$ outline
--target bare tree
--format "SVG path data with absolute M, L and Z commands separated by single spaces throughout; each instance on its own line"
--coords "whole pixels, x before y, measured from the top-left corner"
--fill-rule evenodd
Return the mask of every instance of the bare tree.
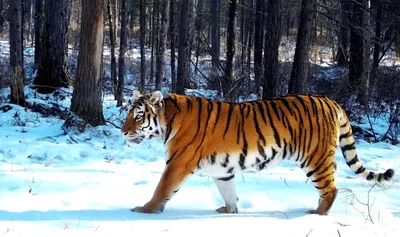
M 347 0 L 340 0 L 340 11 L 341 19 L 340 26 L 339 24 L 340 30 L 338 40 L 339 46 L 338 44 L 338 49 L 336 57 L 336 61 L 338 65 L 339 66 L 343 67 L 348 65 L 348 52 L 349 20 L 350 11 L 349 6 L 349 1 Z
M 302 93 L 306 92 L 306 85 L 308 76 L 309 58 L 309 54 L 311 42 L 312 28 L 313 18 L 316 5 L 316 0 L 302 0 L 299 28 L 298 29 L 297 40 L 295 52 L 293 65 L 289 85 L 288 92 L 289 94 L 296 93 Z
M 220 0 L 211 0 L 210 3 L 211 3 L 210 8 L 210 17 L 211 39 L 211 54 L 212 58 L 211 79 L 212 82 L 211 87 L 212 89 L 216 89 L 220 90 L 219 82 L 218 77 L 218 65 L 220 58 L 220 36 L 219 31 L 220 27 L 219 14 L 219 10 Z
M 146 63 L 145 52 L 145 43 L 146 23 L 146 9 L 145 4 L 146 6 L 146 0 L 140 0 L 140 53 L 141 57 L 140 70 L 140 90 L 143 94 L 145 89 L 146 70 L 145 63 Z
M 176 92 L 176 55 L 175 57 L 176 40 L 175 11 L 175 2 L 174 0 L 170 0 L 170 12 L 169 16 L 170 20 L 169 25 L 169 37 L 171 53 L 170 67 L 171 73 L 171 88 L 172 92 Z
M 155 86 L 156 90 L 161 90 L 162 84 L 162 79 L 164 78 L 165 62 L 165 55 L 166 47 L 168 23 L 169 4 L 169 0 L 162 0 L 161 3 L 161 20 L 160 24 L 159 41 L 157 53 L 156 58 L 156 81 Z
M 26 106 L 26 102 L 24 92 L 24 86 L 25 76 L 23 72 L 22 63 L 23 56 L 22 55 L 22 39 L 21 30 L 22 32 L 21 23 L 21 0 L 14 0 L 10 2 L 10 8 L 11 12 L 10 17 L 10 55 L 11 77 L 11 81 L 10 85 L 11 93 L 10 102 L 22 106 Z
M 43 0 L 35 0 L 35 6 L 34 23 L 35 47 L 35 51 L 34 62 L 36 67 L 40 64 L 41 54 L 41 48 L 42 44 L 41 41 L 41 37 L 43 22 L 43 14 L 44 16 L 43 9 Z
M 280 40 L 281 42 L 281 21 L 282 17 L 281 6 L 281 0 L 268 0 L 267 7 L 267 16 L 266 20 L 265 25 L 267 25 L 265 32 L 264 58 L 264 70 L 263 93 L 263 99 L 269 99 L 275 97 L 276 93 L 276 78 L 278 70 L 278 65 L 279 61 L 278 59 Z
M 68 24 L 67 13 L 69 2 L 69 0 L 46 0 L 45 5 L 45 21 L 43 30 L 42 47 L 40 65 L 36 76 L 33 83 L 38 86 L 38 92 L 43 93 L 48 93 L 52 92 L 59 87 L 65 87 L 69 85 L 68 81 L 69 77 L 67 67 L 67 36 Z
M 0 0 L 0 33 L 2 33 L 4 29 L 3 30 L 5 19 L 5 17 L 3 15 L 3 6 L 4 8 L 3 0 Z
M 81 20 L 82 18 L 81 29 L 78 62 L 76 74 L 76 85 L 73 92 L 71 104 L 71 111 L 73 112 L 86 122 L 93 126 L 101 125 L 105 124 L 105 120 L 103 114 L 101 96 L 101 74 L 100 70 L 101 66 L 101 58 L 103 39 L 103 20 L 105 5 L 105 0 L 91 1 L 93 0 L 82 0 L 82 5 Z
M 107 11 L 109 28 L 110 46 L 111 61 L 110 63 L 111 81 L 112 93 L 114 93 L 114 96 L 116 100 L 115 94 L 117 90 L 117 65 L 115 53 L 116 41 L 115 29 L 116 27 L 115 22 L 112 20 L 114 19 L 112 7 L 112 0 L 107 0 Z
M 232 88 L 233 84 L 234 77 L 233 66 L 233 61 L 235 54 L 235 28 L 236 24 L 237 4 L 237 0 L 230 0 L 228 4 L 228 14 L 227 37 L 227 47 L 226 58 L 225 77 L 223 89 L 224 95 L 228 100 L 232 100 L 233 98 Z
M 350 29 L 350 34 L 349 69 L 349 92 L 353 94 L 358 96 L 361 88 L 363 72 L 364 70 L 364 48 L 363 29 L 364 25 L 363 16 L 363 6 L 360 2 L 352 1 L 351 3 L 352 11 Z
M 193 36 L 194 14 L 194 0 L 183 0 L 181 8 L 181 16 L 179 36 L 178 61 L 177 78 L 177 82 L 176 93 L 181 94 L 185 94 L 185 87 L 187 86 L 190 75 L 190 66 L 191 48 Z
M 263 50 L 264 32 L 264 28 L 265 0 L 256 0 L 256 7 L 254 37 L 254 68 L 255 92 L 258 96 L 259 94 L 260 88 L 262 80 L 263 73 L 262 69 L 262 56 Z
M 128 27 L 127 17 L 128 13 L 127 8 L 127 0 L 122 0 L 120 10 L 121 14 L 121 18 L 120 23 L 121 23 L 120 38 L 120 48 L 118 64 L 118 82 L 117 89 L 115 95 L 116 100 L 117 98 L 117 107 L 122 106 L 123 98 L 123 87 L 125 83 L 125 72 L 126 74 L 125 65 L 125 56 L 127 45 L 127 25 Z

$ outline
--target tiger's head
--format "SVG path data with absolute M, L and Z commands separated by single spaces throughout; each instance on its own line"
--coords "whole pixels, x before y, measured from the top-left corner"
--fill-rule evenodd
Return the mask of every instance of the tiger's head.
M 152 93 L 147 95 L 143 95 L 136 91 L 134 93 L 134 97 L 132 100 L 132 106 L 129 111 L 127 115 L 126 119 L 121 129 L 123 136 L 127 143 L 136 144 L 140 143 L 143 139 L 149 139 L 154 137 L 159 139 L 162 135 L 162 124 L 159 120 L 164 116 L 160 116 L 163 112 L 163 96 L 160 91 L 156 91 Z

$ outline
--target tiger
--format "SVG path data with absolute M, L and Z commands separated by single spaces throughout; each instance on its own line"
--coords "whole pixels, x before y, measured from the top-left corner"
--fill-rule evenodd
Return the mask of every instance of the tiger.
M 288 95 L 268 100 L 258 100 L 234 103 L 217 101 L 198 96 L 192 96 L 167 93 L 165 97 L 161 91 L 156 91 L 143 95 L 137 91 L 133 95 L 128 113 L 121 129 L 122 135 L 127 144 L 138 144 L 145 139 L 159 139 L 164 142 L 166 153 L 166 164 L 160 179 L 151 199 L 145 205 L 132 208 L 131 211 L 145 213 L 159 213 L 163 211 L 168 201 L 176 194 L 187 179 L 194 174 L 207 175 L 213 179 L 226 205 L 215 210 L 220 213 L 238 213 L 238 199 L 235 188 L 235 176 L 237 172 L 250 170 L 257 171 L 266 170 L 285 160 L 290 161 L 301 168 L 319 193 L 319 202 L 317 208 L 306 212 L 312 214 L 327 215 L 330 210 L 338 192 L 335 182 L 336 163 L 335 152 L 339 144 L 347 164 L 353 172 L 363 179 L 379 184 L 393 180 L 395 172 L 392 168 L 380 174 L 366 169 L 358 158 L 350 121 L 344 110 L 338 103 L 327 97 L 319 95 L 303 94 Z

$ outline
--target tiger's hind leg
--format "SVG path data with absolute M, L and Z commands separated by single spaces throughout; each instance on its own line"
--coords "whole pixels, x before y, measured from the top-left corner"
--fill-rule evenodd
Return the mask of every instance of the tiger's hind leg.
M 308 169 L 307 175 L 310 179 L 318 191 L 320 195 L 319 204 L 317 209 L 309 211 L 306 213 L 323 215 L 327 215 L 333 204 L 338 192 L 335 182 L 335 177 L 336 165 L 334 161 L 334 153 L 327 157 L 323 157 L 321 160 L 317 161 L 315 165 L 311 165 Z
M 234 175 L 229 176 L 220 178 L 213 178 L 219 191 L 225 202 L 225 206 L 223 206 L 217 209 L 217 212 L 222 213 L 238 213 L 237 203 L 238 199 L 236 194 L 235 185 Z

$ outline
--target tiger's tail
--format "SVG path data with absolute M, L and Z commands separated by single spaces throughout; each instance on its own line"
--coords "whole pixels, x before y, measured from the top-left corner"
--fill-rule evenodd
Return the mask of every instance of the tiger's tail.
M 393 169 L 388 169 L 383 173 L 376 173 L 365 168 L 362 164 L 357 155 L 356 150 L 354 138 L 352 133 L 352 129 L 349 120 L 344 111 L 343 110 L 343 115 L 340 121 L 340 128 L 339 145 L 342 151 L 342 153 L 345 159 L 347 164 L 355 174 L 369 181 L 372 181 L 377 183 L 381 183 L 384 181 L 389 181 L 393 178 L 395 173 Z

